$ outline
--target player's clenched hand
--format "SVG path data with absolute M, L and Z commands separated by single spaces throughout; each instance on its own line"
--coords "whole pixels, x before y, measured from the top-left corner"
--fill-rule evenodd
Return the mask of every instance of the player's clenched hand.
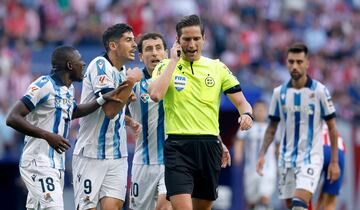
M 138 67 L 133 67 L 135 68 L 128 68 L 127 73 L 127 80 L 128 80 L 133 83 L 135 83 L 141 80 L 142 76 L 142 72 L 141 71 Z
M 327 179 L 331 181 L 329 182 L 332 183 L 337 180 L 340 176 L 340 169 L 338 163 L 339 162 L 330 162 L 328 169 L 328 172 Z
M 256 172 L 261 176 L 263 176 L 263 167 L 265 162 L 265 158 L 263 154 L 260 153 L 259 158 L 258 156 L 258 160 L 256 166 Z
M 54 150 L 60 154 L 61 154 L 71 147 L 71 146 L 67 140 L 61 136 L 57 134 L 49 133 L 47 135 L 46 133 L 45 139 L 52 148 L 54 148 Z
M 226 166 L 231 166 L 231 157 L 229 151 L 226 146 L 222 143 L 222 150 L 223 148 L 222 157 L 222 163 L 221 167 L 224 168 L 228 167 Z
M 128 101 L 135 101 L 137 99 L 136 94 L 132 91 L 129 97 Z
M 129 125 L 132 129 L 134 132 L 135 139 L 137 139 L 139 136 L 142 129 L 142 125 L 138 122 L 134 120 L 131 120 L 129 124 Z
M 247 130 L 251 128 L 252 126 L 253 121 L 251 117 L 250 116 L 246 114 L 242 114 L 238 119 L 239 127 L 240 125 L 240 130 Z

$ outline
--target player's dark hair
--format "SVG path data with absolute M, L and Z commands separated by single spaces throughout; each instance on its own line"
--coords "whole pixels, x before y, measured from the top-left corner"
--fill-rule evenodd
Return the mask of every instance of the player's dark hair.
M 154 40 L 158 38 L 161 39 L 162 42 L 165 50 L 167 49 L 167 45 L 165 40 L 163 36 L 161 34 L 157 33 L 147 33 L 143 35 L 142 35 L 139 40 L 138 43 L 138 52 L 141 53 L 142 53 L 142 47 L 143 43 L 145 40 L 154 39 Z
M 199 26 L 201 31 L 201 35 L 204 36 L 204 26 L 199 16 L 194 14 L 192 15 L 186 16 L 181 19 L 176 25 L 176 28 L 177 36 L 180 37 L 182 33 L 182 28 L 192 26 Z
M 52 72 L 58 71 L 61 70 L 65 70 L 67 67 L 67 62 L 72 59 L 71 58 L 72 52 L 76 51 L 76 49 L 74 47 L 70 46 L 60 46 L 56 48 L 55 49 L 52 54 L 51 58 Z
M 301 43 L 295 43 L 293 44 L 288 48 L 287 53 L 299 53 L 304 52 L 305 56 L 309 55 L 308 54 L 308 48 L 305 44 Z
M 116 24 L 112 26 L 111 26 L 103 33 L 103 37 L 102 38 L 104 47 L 107 52 L 109 51 L 109 42 L 114 41 L 117 39 L 120 39 L 124 33 L 129 32 L 133 32 L 133 31 L 132 27 L 127 24 L 123 23 L 119 23 L 121 24 Z

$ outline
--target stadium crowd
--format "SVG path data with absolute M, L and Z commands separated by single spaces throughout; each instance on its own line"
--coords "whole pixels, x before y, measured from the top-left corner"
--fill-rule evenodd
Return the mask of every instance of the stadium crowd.
M 210 57 L 220 57 L 240 80 L 244 88 L 260 91 L 262 98 L 269 100 L 274 87 L 289 79 L 284 60 L 284 53 L 288 45 L 295 41 L 302 41 L 309 46 L 311 58 L 310 75 L 327 86 L 332 94 L 339 118 L 360 123 L 360 1 L 352 0 L 330 0 L 295 0 L 184 0 L 180 1 L 170 0 L 99 0 L 5 0 L 0 2 L 0 90 L 0 160 L 10 160 L 17 161 L 21 152 L 23 138 L 13 130 L 5 125 L 5 120 L 9 107 L 22 96 L 26 87 L 39 75 L 31 71 L 32 52 L 41 50 L 46 45 L 68 44 L 77 46 L 86 45 L 101 46 L 101 34 L 110 25 L 124 21 L 133 27 L 135 36 L 150 31 L 158 31 L 165 35 L 168 43 L 176 36 L 174 28 L 178 18 L 190 14 L 200 14 L 206 25 L 207 43 L 203 52 Z M 47 68 L 41 72 L 49 72 Z

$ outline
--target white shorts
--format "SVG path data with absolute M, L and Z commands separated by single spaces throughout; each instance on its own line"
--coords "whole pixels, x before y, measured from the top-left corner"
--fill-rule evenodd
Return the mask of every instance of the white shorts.
M 317 187 L 320 177 L 322 168 L 322 164 L 309 164 L 305 165 L 301 165 L 295 168 L 279 168 L 279 199 L 286 199 L 293 198 L 296 189 L 302 189 L 312 193 L 313 194 Z
M 266 174 L 263 175 L 265 176 L 260 176 L 255 172 L 253 173 L 245 173 L 244 175 L 245 195 L 247 202 L 248 202 L 252 204 L 258 203 L 261 197 L 266 197 L 270 198 L 274 192 L 276 187 L 276 174 L 272 175 Z
M 42 209 L 49 208 L 62 210 L 64 209 L 63 198 L 64 176 L 64 170 L 61 170 L 49 167 L 40 167 L 36 165 L 36 160 L 26 162 L 22 162 L 20 166 L 20 173 L 22 178 L 25 183 L 28 190 L 28 194 L 27 199 L 26 208 L 31 209 Z
M 134 210 L 155 209 L 157 199 L 158 195 L 162 194 L 166 194 L 166 189 L 164 179 L 164 165 L 139 165 L 135 164 L 132 166 L 131 177 L 131 182 L 132 182 L 130 198 L 130 208 Z
M 80 210 L 87 209 L 96 207 L 100 199 L 106 196 L 118 199 L 125 201 L 127 185 L 127 178 L 128 166 L 127 157 L 116 159 L 106 159 L 102 160 L 85 157 L 81 155 L 73 155 L 72 166 L 75 203 L 75 210 L 78 206 Z

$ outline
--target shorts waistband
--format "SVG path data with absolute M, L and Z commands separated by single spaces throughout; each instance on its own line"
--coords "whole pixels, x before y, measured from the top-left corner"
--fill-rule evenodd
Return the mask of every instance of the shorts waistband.
M 218 137 L 214 135 L 181 135 L 173 134 L 169 134 L 168 136 L 168 140 L 191 140 L 195 139 L 200 140 L 218 140 Z

